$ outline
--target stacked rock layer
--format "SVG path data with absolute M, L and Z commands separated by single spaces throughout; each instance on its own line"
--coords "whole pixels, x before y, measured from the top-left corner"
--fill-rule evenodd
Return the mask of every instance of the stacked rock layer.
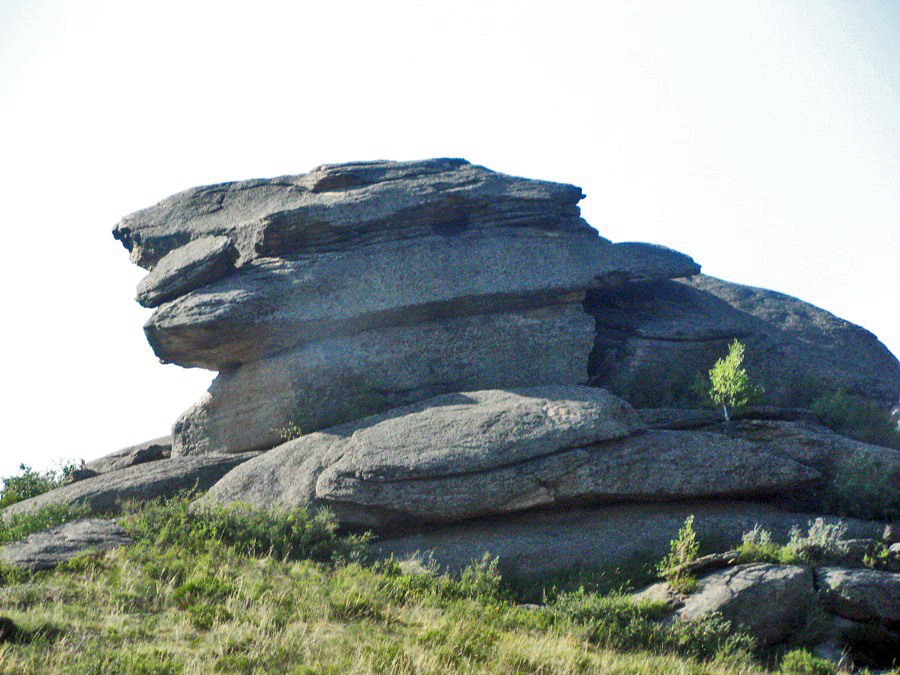
M 174 424 L 173 455 L 249 451 L 275 446 L 286 427 L 312 431 L 447 392 L 547 384 L 582 384 L 588 380 L 588 360 L 594 341 L 594 321 L 581 306 L 587 289 L 691 276 L 700 269 L 688 256 L 650 244 L 610 244 L 581 218 L 577 202 L 584 196 L 576 186 L 506 176 L 455 158 L 414 162 L 377 162 L 324 166 L 304 175 L 223 184 L 189 190 L 123 219 L 113 233 L 131 252 L 132 261 L 151 270 L 138 288 L 138 301 L 156 309 L 144 329 L 154 350 L 162 361 L 220 371 L 208 394 Z

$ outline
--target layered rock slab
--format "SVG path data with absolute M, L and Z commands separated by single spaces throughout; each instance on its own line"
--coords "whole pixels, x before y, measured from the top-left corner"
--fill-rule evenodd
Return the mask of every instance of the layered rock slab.
M 0 511 L 0 518 L 5 519 L 16 515 L 34 512 L 43 507 L 56 504 L 85 505 L 94 513 L 113 513 L 119 510 L 123 502 L 131 500 L 143 501 L 163 497 L 169 497 L 190 489 L 206 490 L 235 467 L 253 457 L 255 452 L 241 455 L 210 455 L 199 457 L 164 459 L 102 474 L 60 487 L 32 498 L 15 503 Z
M 366 331 L 350 336 L 317 341 L 283 353 L 221 372 L 212 384 L 208 394 L 179 418 L 173 428 L 175 456 L 214 452 L 239 452 L 270 448 L 284 442 L 279 430 L 298 427 L 307 433 L 448 392 L 499 387 L 525 387 L 549 383 L 582 384 L 586 379 L 588 355 L 593 338 L 592 320 L 578 305 L 568 304 L 523 311 L 460 317 L 440 321 Z
M 554 233 L 531 228 L 460 234 L 452 236 L 433 236 L 360 247 L 351 250 L 257 259 L 230 276 L 160 306 L 144 327 L 154 352 L 164 361 L 216 370 L 265 357 L 315 340 L 346 335 L 381 327 L 427 322 L 466 315 L 492 313 L 582 301 L 585 290 L 614 278 L 687 276 L 700 270 L 688 256 L 660 247 L 637 244 L 612 245 L 597 236 L 567 232 Z
M 645 431 L 631 407 L 603 390 L 581 387 L 540 387 L 531 389 L 456 393 L 291 441 L 227 475 L 208 495 L 208 499 L 247 502 L 257 505 L 324 506 L 332 510 L 343 524 L 382 527 L 420 522 L 444 522 L 541 507 L 583 502 L 667 500 L 703 496 L 758 495 L 788 490 L 820 480 L 820 472 L 782 456 L 763 445 L 706 432 Z
M 698 274 L 688 279 L 607 288 L 590 292 L 585 305 L 597 321 L 597 336 L 591 364 L 593 382 L 607 386 L 639 404 L 651 406 L 672 403 L 658 398 L 678 395 L 688 390 L 697 373 L 705 374 L 715 361 L 726 353 L 728 343 L 737 337 L 747 345 L 745 365 L 753 381 L 764 386 L 768 402 L 784 407 L 806 402 L 804 386 L 821 384 L 857 395 L 889 410 L 900 393 L 900 363 L 872 333 L 801 300 L 769 290 L 745 286 Z
M 226 275 L 233 270 L 237 252 L 230 239 L 221 236 L 196 239 L 164 256 L 154 268 L 138 285 L 136 299 L 143 307 L 154 307 L 214 281 Z
M 612 567 L 661 559 L 669 550 L 671 540 L 676 538 L 687 517 L 694 515 L 694 529 L 703 545 L 715 550 L 727 550 L 740 544 L 743 534 L 758 524 L 772 533 L 773 539 L 786 541 L 792 528 L 804 529 L 818 516 L 786 511 L 760 503 L 729 500 L 695 500 L 652 504 L 627 504 L 528 512 L 453 524 L 382 540 L 375 546 L 379 555 L 403 560 L 430 557 L 442 569 L 458 572 L 485 554 L 499 558 L 500 567 L 507 573 L 534 576 L 558 571 Z M 847 536 L 853 538 L 877 538 L 883 527 L 882 523 L 842 519 L 847 526 Z M 840 519 L 825 517 L 825 522 L 834 526 Z
M 30 535 L 22 541 L 9 544 L 0 548 L 0 561 L 13 566 L 32 571 L 54 568 L 58 565 L 86 552 L 107 550 L 131 544 L 132 540 L 122 527 L 111 520 L 93 518 L 78 520 Z
M 123 218 L 113 233 L 131 253 L 132 262 L 151 270 L 164 255 L 196 239 L 212 236 L 226 236 L 238 247 L 241 262 L 255 258 L 351 248 L 360 244 L 445 233 L 498 228 L 533 227 L 541 230 L 594 232 L 580 217 L 577 204 L 583 197 L 580 187 L 504 175 L 457 158 L 404 162 L 377 161 L 321 166 L 307 174 L 232 182 L 189 189 Z

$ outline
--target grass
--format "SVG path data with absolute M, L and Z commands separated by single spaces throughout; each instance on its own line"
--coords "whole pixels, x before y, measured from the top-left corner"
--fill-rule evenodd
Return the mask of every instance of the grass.
M 84 505 L 52 504 L 32 512 L 17 514 L 0 520 L 0 545 L 21 540 L 33 533 L 87 516 L 90 512 L 90 508 Z
M 661 605 L 635 604 L 621 593 L 600 592 L 590 585 L 561 589 L 557 579 L 510 583 L 501 576 L 490 557 L 476 562 L 455 578 L 438 572 L 433 566 L 369 560 L 366 538 L 339 534 L 328 519 L 299 511 L 268 512 L 218 507 L 195 511 L 182 499 L 135 508 L 119 520 L 136 539 L 134 546 L 77 558 L 55 570 L 10 578 L 0 589 L 0 607 L 28 639 L 0 645 L 0 672 L 123 673 L 594 673 L 751 673 L 764 671 L 750 656 L 751 643 L 720 619 L 666 624 L 657 621 L 664 611 Z M 523 599 L 543 593 L 542 605 L 522 605 Z

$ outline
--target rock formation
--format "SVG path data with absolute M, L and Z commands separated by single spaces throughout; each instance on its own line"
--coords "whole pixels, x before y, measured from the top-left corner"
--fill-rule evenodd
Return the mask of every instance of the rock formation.
M 757 524 L 781 538 L 849 498 L 856 515 L 884 518 L 900 512 L 900 451 L 848 439 L 822 427 L 808 407 L 814 392 L 842 392 L 888 413 L 900 394 L 900 364 L 871 333 L 795 298 L 704 276 L 689 256 L 651 243 L 610 243 L 579 216 L 580 187 L 507 176 L 456 158 L 411 162 L 370 162 L 324 166 L 302 175 L 227 183 L 188 190 L 124 218 L 113 232 L 148 273 L 137 289 L 137 301 L 153 311 L 144 332 L 161 361 L 219 371 L 207 394 L 175 422 L 172 435 L 85 464 L 60 488 L 4 509 L 0 521 L 53 504 L 85 505 L 95 513 L 115 513 L 122 500 L 169 496 L 190 487 L 208 491 L 196 505 L 237 502 L 263 507 L 328 509 L 343 527 L 378 530 L 377 552 L 400 558 L 427 555 L 454 572 L 486 552 L 499 557 L 501 568 L 523 574 L 660 559 L 689 514 L 705 547 L 732 547 Z M 739 565 L 704 576 L 695 597 L 673 601 L 672 611 L 686 617 L 718 611 L 749 628 L 765 645 L 781 642 L 794 633 L 816 603 L 841 621 L 878 623 L 894 637 L 898 623 L 898 574 L 841 567 L 845 560 L 825 566 Z M 765 387 L 766 399 L 722 422 L 717 412 L 688 406 L 693 385 L 737 337 L 745 343 L 750 376 Z M 111 521 L 91 519 L 50 530 L 0 550 L 0 559 L 32 570 L 53 565 L 87 548 L 127 545 L 128 537 Z M 857 558 L 870 553 L 884 522 L 844 519 Z M 892 537 L 878 550 L 895 557 Z

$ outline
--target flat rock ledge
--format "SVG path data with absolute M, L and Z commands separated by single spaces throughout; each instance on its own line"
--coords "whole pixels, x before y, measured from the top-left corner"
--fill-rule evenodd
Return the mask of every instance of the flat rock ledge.
M 0 518 L 5 519 L 15 515 L 33 512 L 45 506 L 53 504 L 86 505 L 95 513 L 114 513 L 119 511 L 122 503 L 131 500 L 143 501 L 164 497 L 169 497 L 190 489 L 207 490 L 232 469 L 259 453 L 246 453 L 238 455 L 207 455 L 200 457 L 189 457 L 164 459 L 105 473 L 55 489 L 41 495 L 13 504 L 0 512 Z
M 23 541 L 12 543 L 0 548 L 0 562 L 30 571 L 50 569 L 83 553 L 90 551 L 102 551 L 132 544 L 132 540 L 120 526 L 111 520 L 91 518 L 75 521 L 30 535 Z
M 599 388 L 550 386 L 510 390 L 489 390 L 451 394 L 290 441 L 231 472 L 208 493 L 206 500 L 269 506 L 328 508 L 342 525 L 381 528 L 401 527 L 424 523 L 449 522 L 544 507 L 591 503 L 667 501 L 690 498 L 776 495 L 821 481 L 821 472 L 781 453 L 776 446 L 702 431 L 646 430 L 629 404 Z
M 383 538 L 375 547 L 380 556 L 405 560 L 431 558 L 442 570 L 457 573 L 486 553 L 499 559 L 499 567 L 506 573 L 527 577 L 567 570 L 612 568 L 633 563 L 643 564 L 660 559 L 669 552 L 669 546 L 690 514 L 695 517 L 694 528 L 703 545 L 716 550 L 727 550 L 739 544 L 743 534 L 758 524 L 772 533 L 773 539 L 786 541 L 793 526 L 804 530 L 817 515 L 790 512 L 755 502 L 727 500 L 694 500 L 668 503 L 619 505 L 540 511 L 470 521 L 431 529 L 425 532 Z M 883 531 L 883 523 L 843 519 L 847 527 L 847 537 L 877 539 Z M 826 517 L 825 523 L 836 524 L 839 519 Z

